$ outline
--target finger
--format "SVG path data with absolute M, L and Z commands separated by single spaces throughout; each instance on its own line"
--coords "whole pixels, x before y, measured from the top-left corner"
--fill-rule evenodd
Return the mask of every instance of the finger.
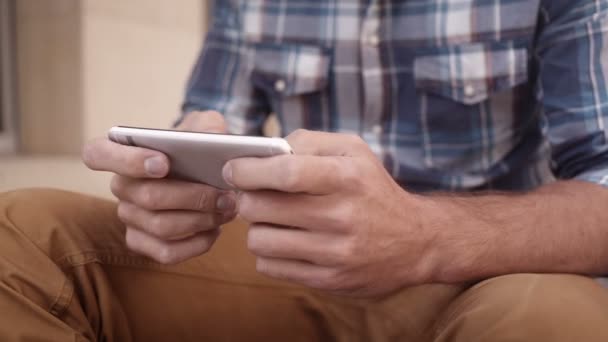
M 131 203 L 148 210 L 190 210 L 209 213 L 215 212 L 228 214 L 233 213 L 236 209 L 236 195 L 231 191 L 225 191 L 203 184 L 170 179 L 155 180 L 139 179 L 117 176 L 112 179 L 111 188 L 114 195 L 121 200 Z
M 180 130 L 195 132 L 220 133 L 226 133 L 227 129 L 223 115 L 216 111 L 205 111 L 201 112 L 193 112 L 186 114 L 181 122 L 177 127 Z
M 126 243 L 129 248 L 136 252 L 147 256 L 162 264 L 175 264 L 207 252 L 211 247 L 219 235 L 219 230 L 214 230 L 200 233 L 185 239 L 176 241 L 165 241 L 157 238 L 144 232 L 127 226 L 126 235 Z
M 254 223 L 261 222 L 284 226 L 297 227 L 313 231 L 323 231 L 335 233 L 341 233 L 347 230 L 347 224 L 354 214 L 352 206 L 345 202 L 339 202 L 330 196 L 322 196 L 284 193 L 272 191 L 255 191 L 253 192 L 241 192 L 238 197 L 238 212 L 244 220 Z
M 268 225 L 269 224 L 254 224 L 249 227 L 247 244 L 248 248 L 254 255 L 263 257 L 306 261 L 317 265 L 334 266 L 343 264 L 346 254 L 342 252 L 347 252 L 346 244 L 337 236 L 293 228 L 286 228 Z
M 334 290 L 338 289 L 340 285 L 337 272 L 334 269 L 309 263 L 304 261 L 261 257 L 256 258 L 256 270 L 260 273 L 276 279 L 299 283 L 312 288 L 328 290 Z
M 362 151 L 369 150 L 366 143 L 357 135 L 351 134 L 333 133 L 298 129 L 285 138 L 296 154 L 303 155 L 332 156 L 355 156 L 361 154 Z
M 165 240 L 180 240 L 204 231 L 216 229 L 221 225 L 232 219 L 230 217 L 220 214 L 181 210 L 161 211 L 149 211 L 127 202 L 120 202 L 118 206 L 118 216 L 126 225 L 140 230 L 160 239 Z
M 275 190 L 284 192 L 318 194 L 330 194 L 341 188 L 343 181 L 343 172 L 340 162 L 347 160 L 330 157 L 324 157 L 305 155 L 282 155 L 268 158 L 242 158 L 229 161 L 223 168 L 223 176 L 225 180 L 239 190 Z
M 102 171 L 108 171 L 129 177 L 140 178 L 163 178 L 168 174 L 170 165 L 168 159 L 163 153 L 143 148 L 131 146 L 127 146 L 112 142 L 106 138 L 98 138 L 87 143 L 84 147 L 82 153 L 82 158 L 86 166 L 93 170 Z

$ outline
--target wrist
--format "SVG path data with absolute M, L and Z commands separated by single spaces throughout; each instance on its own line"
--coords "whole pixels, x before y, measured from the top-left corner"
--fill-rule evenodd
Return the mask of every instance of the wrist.
M 407 211 L 402 211 L 401 220 L 397 226 L 409 228 L 407 229 L 412 236 L 404 241 L 405 245 L 400 248 L 405 254 L 417 253 L 413 257 L 417 260 L 415 264 L 411 265 L 412 267 L 404 271 L 403 278 L 408 280 L 405 285 L 416 285 L 421 284 L 436 283 L 438 278 L 437 275 L 441 270 L 442 248 L 445 228 L 443 219 L 437 217 L 442 214 L 441 205 L 430 196 L 415 194 L 404 192 L 405 199 L 402 203 L 406 203 Z
M 421 257 L 420 266 L 425 283 L 455 283 L 467 280 L 470 267 L 476 258 L 475 254 L 476 250 L 471 244 L 475 238 L 472 227 L 474 226 L 464 209 L 448 197 L 432 196 L 418 196 L 419 208 L 418 216 L 421 230 L 424 234 L 426 246 L 425 251 Z

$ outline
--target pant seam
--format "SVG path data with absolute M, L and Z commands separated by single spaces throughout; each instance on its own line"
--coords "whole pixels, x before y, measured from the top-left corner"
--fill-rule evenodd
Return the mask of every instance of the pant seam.
M 153 266 L 157 263 L 144 257 L 128 253 L 124 253 L 123 251 L 98 251 L 93 250 L 89 251 L 81 251 L 77 253 L 66 255 L 53 261 L 63 269 L 72 267 L 85 265 L 91 263 L 99 263 L 113 265 L 136 266 Z
M 71 302 L 73 298 L 74 294 L 74 289 L 73 284 L 70 277 L 66 276 L 62 287 L 49 309 L 49 312 L 55 316 L 60 316 L 67 308 Z
M 310 293 L 304 288 L 296 288 L 260 284 L 248 282 L 241 283 L 220 278 L 198 275 L 194 276 L 187 274 L 169 272 L 163 269 L 165 266 L 145 257 L 123 252 L 95 251 L 86 251 L 67 255 L 57 259 L 55 262 L 64 272 L 68 272 L 69 269 L 94 263 L 111 266 L 124 267 L 128 267 L 132 266 L 139 267 L 147 267 L 142 270 L 151 270 L 175 275 L 176 276 L 190 277 L 235 286 L 244 286 L 269 289 L 281 289 L 281 291 L 296 292 L 305 292 Z M 322 293 L 317 293 L 317 295 L 322 295 Z

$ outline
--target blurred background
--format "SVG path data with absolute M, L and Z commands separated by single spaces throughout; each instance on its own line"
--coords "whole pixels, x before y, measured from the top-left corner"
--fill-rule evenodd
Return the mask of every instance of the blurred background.
M 203 41 L 212 0 L 0 0 L 0 191 L 23 187 L 50 186 L 109 197 L 109 174 L 89 171 L 81 163 L 79 154 L 82 144 L 93 137 L 104 136 L 110 127 L 117 124 L 164 128 L 169 127 L 178 114 L 185 84 Z

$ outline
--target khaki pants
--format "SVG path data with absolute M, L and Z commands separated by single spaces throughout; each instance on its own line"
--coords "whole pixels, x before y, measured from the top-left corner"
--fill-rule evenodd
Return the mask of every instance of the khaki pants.
M 582 276 L 520 274 L 500 277 L 469 285 L 428 285 L 404 289 L 385 298 L 367 299 L 343 298 L 263 277 L 255 272 L 254 260 L 245 247 L 246 228 L 241 222 L 224 226 L 222 235 L 210 253 L 176 266 L 163 266 L 127 251 L 124 244 L 124 228 L 115 216 L 115 203 L 71 193 L 48 190 L 27 190 L 0 194 L 0 341 L 316 341 L 325 340 L 350 341 L 608 341 L 608 292 L 591 280 Z

